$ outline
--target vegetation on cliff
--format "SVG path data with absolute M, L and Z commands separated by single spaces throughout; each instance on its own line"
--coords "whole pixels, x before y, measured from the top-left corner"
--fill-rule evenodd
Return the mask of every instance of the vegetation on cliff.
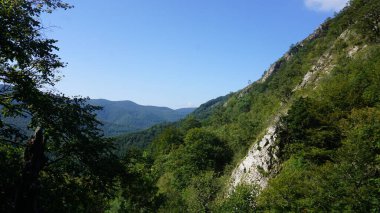
M 96 211 L 125 212 L 330 212 L 338 211 L 359 212 L 380 212 L 380 7 L 380 2 L 376 0 L 354 0 L 333 18 L 326 20 L 316 31 L 303 41 L 291 46 L 287 53 L 271 66 L 262 79 L 235 93 L 210 101 L 181 121 L 156 127 L 134 135 L 122 136 L 112 143 L 101 137 L 94 112 L 97 108 L 86 104 L 84 99 L 74 99 L 41 91 L 39 86 L 46 83 L 52 83 L 54 71 L 63 65 L 53 53 L 54 41 L 40 39 L 38 16 L 45 11 L 68 6 L 59 1 L 12 1 L 2 0 L 0 25 L 9 31 L 1 30 L 0 74 L 15 90 L 1 92 L 2 113 L 0 155 L 0 208 L 3 213 L 17 209 L 17 194 L 29 157 L 21 153 L 31 153 L 30 145 L 25 145 L 27 140 L 5 124 L 3 118 L 26 113 L 32 117 L 31 127 L 45 127 L 45 142 L 44 155 L 47 160 L 39 170 L 37 179 L 33 179 L 33 192 L 38 192 L 37 200 L 33 200 L 35 211 L 80 212 Z M 231 190 L 231 175 L 251 147 L 263 138 L 268 127 L 276 128 L 276 147 L 271 154 L 278 159 L 272 170 L 253 168 L 270 179 L 264 189 L 253 182 L 241 184 Z M 26 34 L 15 33 L 24 29 Z M 16 46 L 27 44 L 26 49 Z M 112 149 L 115 143 L 119 150 Z M 32 40 L 22 38 L 29 35 Z M 37 141 L 37 136 L 29 141 Z M 37 196 L 28 195 L 25 199 Z

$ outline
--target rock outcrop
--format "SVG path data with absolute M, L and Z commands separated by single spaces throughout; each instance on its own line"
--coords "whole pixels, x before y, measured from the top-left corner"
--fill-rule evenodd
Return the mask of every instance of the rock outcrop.
M 270 66 L 270 67 L 263 75 L 263 76 L 257 81 L 262 83 L 266 81 L 269 77 L 280 69 L 281 65 L 290 60 L 293 56 L 296 53 L 302 48 L 304 47 L 306 43 L 310 42 L 318 38 L 328 29 L 328 25 L 324 23 L 316 30 L 305 39 L 302 41 L 292 46 L 289 51 L 284 54 L 279 60 Z
M 258 186 L 262 189 L 266 187 L 269 179 L 274 176 L 277 172 L 279 162 L 277 156 L 278 148 L 275 142 L 277 137 L 276 132 L 276 125 L 278 125 L 278 118 L 275 123 L 267 129 L 266 133 L 260 141 L 254 143 L 254 144 L 249 150 L 246 156 L 237 167 L 233 170 L 228 191 L 229 196 L 239 184 L 254 184 Z M 310 69 L 304 76 L 302 80 L 291 92 L 295 92 L 304 88 L 312 86 L 314 88 L 318 85 L 318 81 L 329 74 L 334 69 L 336 61 L 335 60 L 334 49 L 340 40 L 341 41 L 348 43 L 351 37 L 355 37 L 354 31 L 346 30 L 338 37 L 331 47 L 328 48 L 310 68 Z M 328 28 L 326 25 L 322 25 L 315 32 L 301 42 L 295 45 L 280 59 L 269 68 L 269 69 L 258 82 L 265 82 L 269 77 L 280 69 L 282 65 L 291 59 L 306 43 L 311 41 L 320 37 L 324 31 Z M 358 52 L 367 46 L 357 46 L 353 45 L 345 48 L 345 52 L 349 58 L 354 57 Z M 242 97 L 249 92 L 250 85 L 239 93 L 239 97 Z M 281 111 L 286 112 L 288 105 Z
M 276 127 L 272 126 L 268 128 L 266 133 L 260 141 L 252 146 L 248 152 L 247 156 L 243 160 L 234 170 L 232 174 L 230 185 L 228 192 L 229 194 L 233 192 L 236 187 L 241 184 L 250 184 L 255 183 L 261 188 L 266 188 L 267 182 L 271 175 L 276 169 L 274 168 L 276 167 L 278 158 L 277 159 L 276 153 L 278 149 L 275 144 L 276 134 Z

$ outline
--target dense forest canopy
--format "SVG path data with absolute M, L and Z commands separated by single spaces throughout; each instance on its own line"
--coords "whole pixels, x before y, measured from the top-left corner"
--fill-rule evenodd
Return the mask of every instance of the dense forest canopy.
M 31 1 L 25 0 L 1 0 L 0 15 L 0 75 L 2 85 L 0 95 L 1 114 L 0 119 L 0 212 L 228 212 L 380 212 L 380 0 L 354 0 L 333 18 L 329 18 L 308 38 L 292 46 L 286 54 L 273 64 L 260 80 L 235 93 L 210 101 L 179 122 L 160 125 L 138 133 L 119 136 L 113 139 L 103 137 L 95 113 L 98 108 L 87 104 L 87 100 L 79 97 L 68 97 L 48 90 L 59 78 L 59 70 L 65 66 L 56 53 L 56 40 L 44 38 L 41 34 L 43 27 L 39 17 L 58 9 L 68 9 L 72 7 L 58 0 Z M 8 121 L 21 116 L 31 117 L 29 128 L 37 131 L 33 137 L 22 131 Z M 265 166 L 244 167 L 239 174 L 239 165 L 252 155 L 262 157 L 250 160 L 252 164 L 269 158 L 271 162 L 264 162 Z M 254 173 L 258 179 L 249 179 L 236 185 L 231 184 L 241 174 L 246 177 Z

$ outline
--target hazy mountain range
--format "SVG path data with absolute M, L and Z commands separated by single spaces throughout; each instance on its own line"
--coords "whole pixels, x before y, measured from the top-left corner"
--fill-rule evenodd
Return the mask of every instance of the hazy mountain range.
M 182 108 L 174 110 L 167 107 L 147 106 L 140 105 L 131 101 L 126 100 L 124 101 L 112 101 L 104 99 L 90 99 L 89 103 L 96 106 L 100 106 L 103 108 L 97 112 L 97 118 L 103 124 L 101 127 L 106 137 L 139 131 L 146 129 L 154 125 L 164 123 L 177 121 L 185 117 L 197 108 Z M 30 122 L 30 116 L 25 117 L 5 118 L 8 122 L 27 132 L 25 133 L 31 135 L 32 131 L 27 130 Z
M 103 109 L 96 114 L 98 114 L 98 118 L 104 125 L 102 128 L 106 136 L 112 136 L 124 133 L 136 131 L 148 128 L 156 124 L 175 121 L 179 120 L 183 118 L 187 115 L 195 110 L 195 108 L 183 108 L 175 110 L 167 107 L 147 106 L 140 105 L 131 101 L 111 101 L 103 99 L 93 99 L 89 100 L 90 104 L 103 107 Z

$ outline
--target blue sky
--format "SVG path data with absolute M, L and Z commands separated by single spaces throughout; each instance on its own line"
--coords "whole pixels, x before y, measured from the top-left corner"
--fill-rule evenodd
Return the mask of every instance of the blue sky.
M 48 37 L 57 38 L 60 49 L 59 54 L 68 65 L 60 73 L 65 76 L 56 88 L 67 95 L 79 95 L 112 100 L 131 100 L 144 105 L 166 106 L 174 108 L 197 106 L 209 100 L 247 86 L 249 80 L 256 81 L 269 66 L 286 52 L 290 45 L 299 41 L 306 37 L 326 19 L 345 5 L 346 0 L 167 0 L 121 0 L 99 1 L 82 0 L 73 2 L 74 8 L 66 11 L 57 11 L 50 15 L 43 17 L 43 23 L 47 28 L 44 33 Z

